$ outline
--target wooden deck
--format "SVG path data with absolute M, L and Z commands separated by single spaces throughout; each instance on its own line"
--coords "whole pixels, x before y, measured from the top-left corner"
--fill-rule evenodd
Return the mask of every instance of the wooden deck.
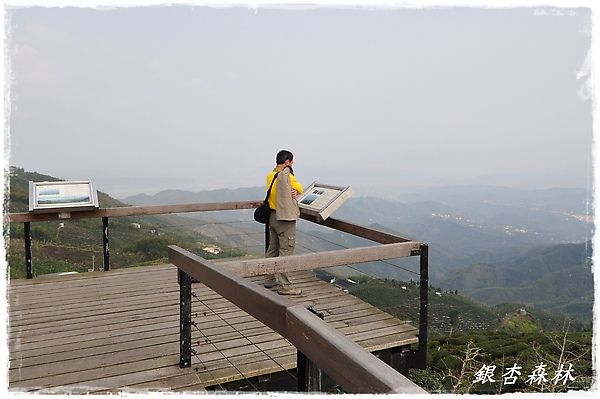
M 177 268 L 171 264 L 75 274 L 43 276 L 28 280 L 15 280 L 8 285 L 9 392 L 66 393 L 141 393 L 153 391 L 193 393 L 230 382 L 294 370 L 296 366 L 296 349 L 285 339 L 202 284 L 193 284 L 194 298 L 192 308 L 194 327 L 192 341 L 195 352 L 191 368 L 179 369 L 179 286 L 177 282 Z M 346 293 L 337 287 L 322 281 L 305 272 L 293 272 L 289 276 L 304 293 L 293 300 L 324 314 L 324 320 L 371 352 L 412 344 L 418 341 L 416 327 L 399 320 Z M 260 284 L 262 277 L 250 279 Z

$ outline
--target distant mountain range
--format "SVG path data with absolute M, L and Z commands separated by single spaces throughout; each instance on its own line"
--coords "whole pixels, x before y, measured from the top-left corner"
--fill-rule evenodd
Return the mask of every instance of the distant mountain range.
M 239 188 L 234 190 L 228 189 L 209 190 L 193 192 L 182 190 L 164 190 L 153 195 L 141 194 L 127 197 L 121 200 L 122 202 L 137 206 L 154 205 L 163 205 L 193 203 L 221 202 L 238 201 L 249 201 L 264 198 L 265 194 L 265 190 L 257 187 L 251 188 Z
M 399 196 L 397 201 L 372 197 L 351 197 L 331 216 L 386 231 L 429 244 L 430 283 L 443 289 L 456 290 L 489 306 L 509 302 L 527 303 L 548 310 L 569 313 L 583 320 L 591 319 L 594 295 L 590 242 L 594 231 L 592 197 L 587 189 L 571 189 L 525 190 L 481 185 L 433 188 Z M 121 199 L 127 204 L 144 205 L 255 200 L 263 198 L 265 189 L 260 187 L 192 192 L 179 190 L 166 190 L 151 196 L 142 194 Z M 364 240 L 301 221 L 299 227 L 298 252 L 312 252 L 368 245 Z M 406 269 L 415 269 L 414 258 L 357 266 L 339 273 L 350 275 L 358 269 L 381 278 L 410 279 L 412 274 Z M 207 223 L 198 229 L 204 234 L 230 238 L 246 245 L 251 241 L 260 248 L 262 237 L 256 235 L 256 226 L 242 227 L 216 223 Z M 232 221 L 240 218 L 224 212 L 195 216 L 206 221 Z M 248 211 L 245 217 L 252 219 Z

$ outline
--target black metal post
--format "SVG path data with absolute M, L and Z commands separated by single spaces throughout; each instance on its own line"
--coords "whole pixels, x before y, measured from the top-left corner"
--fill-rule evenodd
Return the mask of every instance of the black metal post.
M 178 269 L 178 277 L 180 288 L 180 358 L 179 367 L 184 368 L 191 367 L 191 356 L 192 352 L 191 345 L 191 324 L 192 326 L 191 297 L 192 289 L 191 276 L 180 269 Z
M 322 371 L 319 367 L 300 351 L 297 351 L 297 365 L 298 387 L 298 392 L 322 392 Z M 309 310 L 323 320 L 324 316 L 323 313 L 318 313 L 311 307 L 307 309 Z
M 428 244 L 422 244 L 420 248 L 420 305 L 419 328 L 419 340 L 418 347 L 419 345 L 418 368 L 422 369 L 426 369 L 427 351 L 427 338 L 428 316 L 428 294 L 429 290 L 428 267 Z
M 103 226 L 103 270 L 107 272 L 110 268 L 109 263 L 109 239 L 108 228 L 109 224 L 108 217 L 104 217 L 102 218 Z
M 420 305 L 419 318 L 418 349 L 405 352 L 401 354 L 404 364 L 401 372 L 407 372 L 407 368 L 412 368 L 425 369 L 427 360 L 427 337 L 428 315 L 428 295 L 429 289 L 428 266 L 428 244 L 421 244 L 419 250 L 415 251 L 414 255 L 420 255 Z
M 265 222 L 265 254 L 268 250 L 269 246 L 269 223 L 268 220 L 266 224 Z
M 24 222 L 24 230 L 25 248 L 26 270 L 26 278 L 30 280 L 33 276 L 32 269 L 32 260 L 31 241 L 30 226 L 30 222 Z

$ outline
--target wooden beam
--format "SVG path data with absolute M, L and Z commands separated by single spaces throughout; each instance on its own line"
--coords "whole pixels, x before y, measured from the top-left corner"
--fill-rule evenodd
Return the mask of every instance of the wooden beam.
M 331 217 L 325 220 L 318 217 L 301 212 L 301 218 L 308 221 L 325 226 L 354 235 L 380 243 L 385 244 L 403 242 L 413 241 L 413 240 L 382 231 L 332 218 Z
M 422 243 L 416 242 L 402 242 L 398 243 L 372 246 L 298 255 L 283 257 L 263 258 L 218 262 L 220 266 L 242 277 L 249 277 L 294 271 L 320 269 L 331 267 L 385 260 L 419 255 L 419 251 Z
M 105 208 L 89 211 L 70 212 L 66 210 L 62 212 L 44 213 L 23 212 L 19 213 L 9 213 L 4 215 L 4 223 L 43 221 L 52 221 L 68 219 L 77 219 L 134 216 L 196 212 L 253 209 L 261 205 L 263 200 L 253 201 L 225 202 L 146 206 L 134 206 Z M 383 244 L 414 241 L 413 240 L 385 232 L 347 222 L 331 218 L 324 220 L 318 217 L 301 212 L 301 218 L 319 224 Z
M 347 391 L 351 393 L 388 393 L 423 394 L 428 393 L 394 369 L 334 328 L 300 305 L 296 305 L 286 309 L 288 328 L 284 337 L 315 363 L 329 376 Z
M 348 338 L 302 306 L 298 305 L 290 299 L 280 296 L 215 264 L 176 246 L 169 246 L 168 251 L 171 262 L 186 273 L 207 286 L 287 339 L 299 350 L 306 355 L 347 391 L 353 393 L 413 393 L 422 394 L 426 392 L 404 376 Z
M 264 201 L 242 201 L 236 202 L 200 203 L 188 204 L 145 206 L 135 206 L 123 207 L 103 208 L 91 211 L 86 211 L 70 212 L 66 210 L 60 213 L 35 213 L 29 212 L 4 214 L 5 223 L 41 221 L 50 221 L 66 219 L 75 219 L 131 216 L 165 214 L 212 211 L 250 209 L 257 208 Z

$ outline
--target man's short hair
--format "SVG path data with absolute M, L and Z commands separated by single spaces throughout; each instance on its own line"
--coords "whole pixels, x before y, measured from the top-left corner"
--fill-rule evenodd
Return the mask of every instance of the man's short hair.
M 281 165 L 279 164 L 284 164 L 286 160 L 292 161 L 293 159 L 293 155 L 290 151 L 286 150 L 282 150 L 277 153 L 276 160 L 276 164 Z

